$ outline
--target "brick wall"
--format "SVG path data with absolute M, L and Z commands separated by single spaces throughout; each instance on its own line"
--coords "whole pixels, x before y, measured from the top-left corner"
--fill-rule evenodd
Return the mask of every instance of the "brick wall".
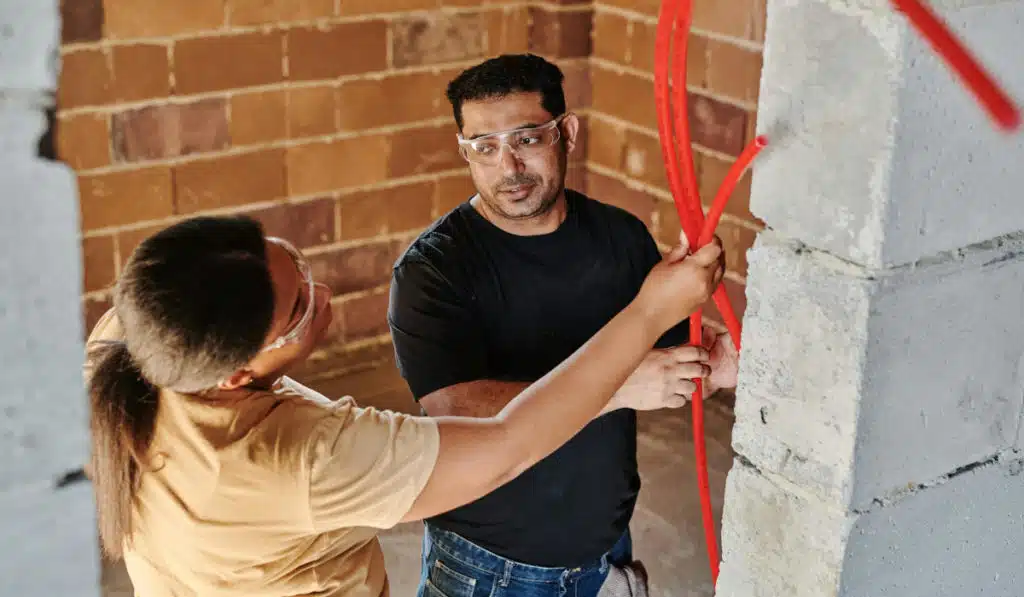
M 335 319 L 330 346 L 313 358 L 309 375 L 381 364 L 391 356 L 384 316 L 390 267 L 396 256 L 425 225 L 473 193 L 465 164 L 456 153 L 451 112 L 443 93 L 444 85 L 463 68 L 497 53 L 533 51 L 557 62 L 566 73 L 568 102 L 584 119 L 584 145 L 571 162 L 569 185 L 634 210 L 667 243 L 676 232 L 658 151 L 652 91 L 652 62 L 656 1 L 579 2 L 571 0 L 525 3 L 485 0 L 63 0 L 63 59 L 56 130 L 59 154 L 79 175 L 84 263 L 83 309 L 88 327 L 109 306 L 108 289 L 133 247 L 145 236 L 174 221 L 197 214 L 247 213 L 262 220 L 270 232 L 296 241 L 311 258 L 317 276 L 334 288 Z M 691 83 L 694 93 L 694 138 L 699 150 L 698 168 L 706 201 L 753 127 L 763 28 L 763 0 L 698 0 Z M 746 269 L 741 255 L 757 230 L 745 208 L 749 186 L 743 185 L 721 230 L 730 247 L 730 285 L 735 293 Z

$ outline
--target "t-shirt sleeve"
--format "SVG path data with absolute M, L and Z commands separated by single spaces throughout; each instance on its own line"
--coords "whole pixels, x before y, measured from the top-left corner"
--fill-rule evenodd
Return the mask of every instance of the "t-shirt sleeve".
M 86 385 L 88 384 L 95 368 L 98 350 L 109 343 L 122 341 L 123 337 L 119 321 L 112 307 L 98 320 L 86 341 L 83 365 L 83 374 Z
M 667 348 L 684 345 L 689 342 L 689 319 L 685 319 L 664 334 L 655 345 L 656 348 Z M 663 257 L 654 239 L 647 228 L 641 223 L 643 230 L 643 256 L 644 268 L 643 272 L 645 276 L 661 261 Z
M 318 532 L 339 528 L 353 527 L 390 528 L 400 522 L 424 488 L 433 470 L 439 452 L 439 432 L 434 419 L 342 404 L 320 423 L 312 434 L 308 454 L 309 472 L 309 503 L 314 529 Z
M 457 291 L 454 284 L 431 265 L 423 262 L 408 262 L 395 267 L 393 272 L 388 313 L 388 321 L 395 352 L 397 366 L 416 400 L 439 389 L 466 382 L 486 378 L 486 351 L 480 324 L 465 293 Z

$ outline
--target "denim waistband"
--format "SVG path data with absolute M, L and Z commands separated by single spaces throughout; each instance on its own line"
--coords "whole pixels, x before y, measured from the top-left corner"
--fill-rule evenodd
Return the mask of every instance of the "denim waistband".
M 483 548 L 454 533 L 433 527 L 428 524 L 425 529 L 430 542 L 438 549 L 464 564 L 485 572 L 504 578 L 506 582 L 511 578 L 533 582 L 563 582 L 597 569 L 602 574 L 607 572 L 611 555 L 619 544 L 628 540 L 628 530 L 623 536 L 611 549 L 589 564 L 572 568 L 535 566 L 510 560 Z

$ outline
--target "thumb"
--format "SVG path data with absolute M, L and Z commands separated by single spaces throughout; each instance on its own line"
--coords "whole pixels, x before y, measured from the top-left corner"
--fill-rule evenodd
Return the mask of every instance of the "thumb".
M 697 264 L 703 267 L 711 266 L 719 257 L 722 253 L 722 248 L 718 240 L 716 239 L 694 252 L 691 259 Z
M 664 258 L 669 263 L 673 263 L 683 260 L 689 253 L 689 240 L 684 231 L 680 231 L 679 236 L 680 244 L 673 248 Z

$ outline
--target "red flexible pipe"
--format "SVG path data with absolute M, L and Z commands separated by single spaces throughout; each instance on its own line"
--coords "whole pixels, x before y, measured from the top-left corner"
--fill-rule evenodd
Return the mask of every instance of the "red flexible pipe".
M 892 4 L 896 10 L 905 14 L 911 24 L 960 78 L 965 85 L 974 95 L 993 121 L 1006 132 L 1017 129 L 1021 123 L 1020 112 L 1008 95 L 982 67 L 966 48 L 933 11 L 920 0 L 892 0 Z

